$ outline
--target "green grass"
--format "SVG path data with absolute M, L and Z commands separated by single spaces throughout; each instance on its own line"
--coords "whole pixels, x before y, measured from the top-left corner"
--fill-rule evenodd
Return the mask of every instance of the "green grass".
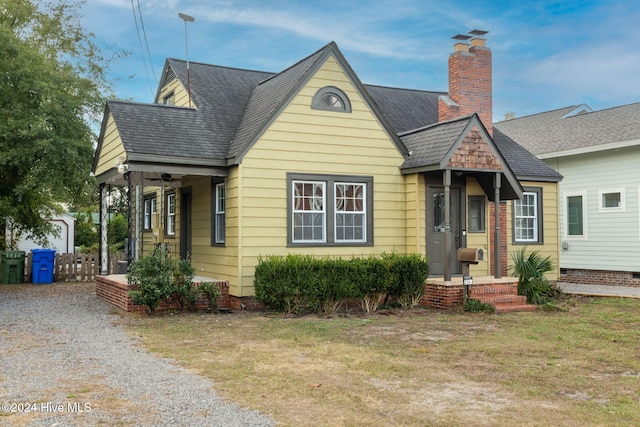
M 218 391 L 228 399 L 272 415 L 280 425 L 300 426 L 477 425 L 640 425 L 640 299 L 618 299 L 571 298 L 557 303 L 561 311 L 492 315 L 419 309 L 408 312 L 383 312 L 368 316 L 301 317 L 294 318 L 244 312 L 227 315 L 185 315 L 169 317 L 148 317 L 128 316 L 125 320 L 133 334 L 139 335 L 150 350 L 175 359 L 185 366 L 214 380 Z

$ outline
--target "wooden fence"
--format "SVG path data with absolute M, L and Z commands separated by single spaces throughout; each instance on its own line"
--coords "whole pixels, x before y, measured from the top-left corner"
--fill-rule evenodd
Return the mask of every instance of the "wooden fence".
M 93 281 L 99 273 L 99 254 L 64 254 L 56 253 L 54 261 L 54 281 Z M 30 283 L 32 280 L 32 253 L 28 252 L 25 257 L 25 283 Z M 119 253 L 117 254 L 111 254 L 109 258 L 111 275 L 118 271 L 118 261 L 124 260 L 124 254 Z

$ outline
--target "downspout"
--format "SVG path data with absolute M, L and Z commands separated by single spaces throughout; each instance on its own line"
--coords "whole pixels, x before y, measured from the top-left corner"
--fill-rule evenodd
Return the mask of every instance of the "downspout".
M 496 172 L 494 186 L 494 203 L 495 207 L 494 212 L 495 217 L 494 240 L 494 278 L 502 278 L 501 255 L 501 234 L 500 211 L 500 198 L 501 176 L 500 172 Z

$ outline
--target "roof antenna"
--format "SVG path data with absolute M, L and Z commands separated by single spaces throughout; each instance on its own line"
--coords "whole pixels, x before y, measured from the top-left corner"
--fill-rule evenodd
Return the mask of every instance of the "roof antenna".
M 193 106 L 192 105 L 191 101 L 190 80 L 190 73 L 189 60 L 188 49 L 187 26 L 187 22 L 194 22 L 195 18 L 189 15 L 179 12 L 178 15 L 185 23 L 185 41 L 186 53 L 187 75 L 187 86 L 189 103 L 189 107 Z

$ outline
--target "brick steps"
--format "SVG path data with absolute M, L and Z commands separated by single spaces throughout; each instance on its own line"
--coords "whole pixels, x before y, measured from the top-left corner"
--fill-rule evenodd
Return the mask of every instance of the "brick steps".
M 479 286 L 472 286 L 469 291 L 469 297 L 476 299 L 484 303 L 492 304 L 496 309 L 496 313 L 518 312 L 525 311 L 535 311 L 538 307 L 526 303 L 526 296 L 517 295 L 517 285 L 493 284 L 486 284 Z

